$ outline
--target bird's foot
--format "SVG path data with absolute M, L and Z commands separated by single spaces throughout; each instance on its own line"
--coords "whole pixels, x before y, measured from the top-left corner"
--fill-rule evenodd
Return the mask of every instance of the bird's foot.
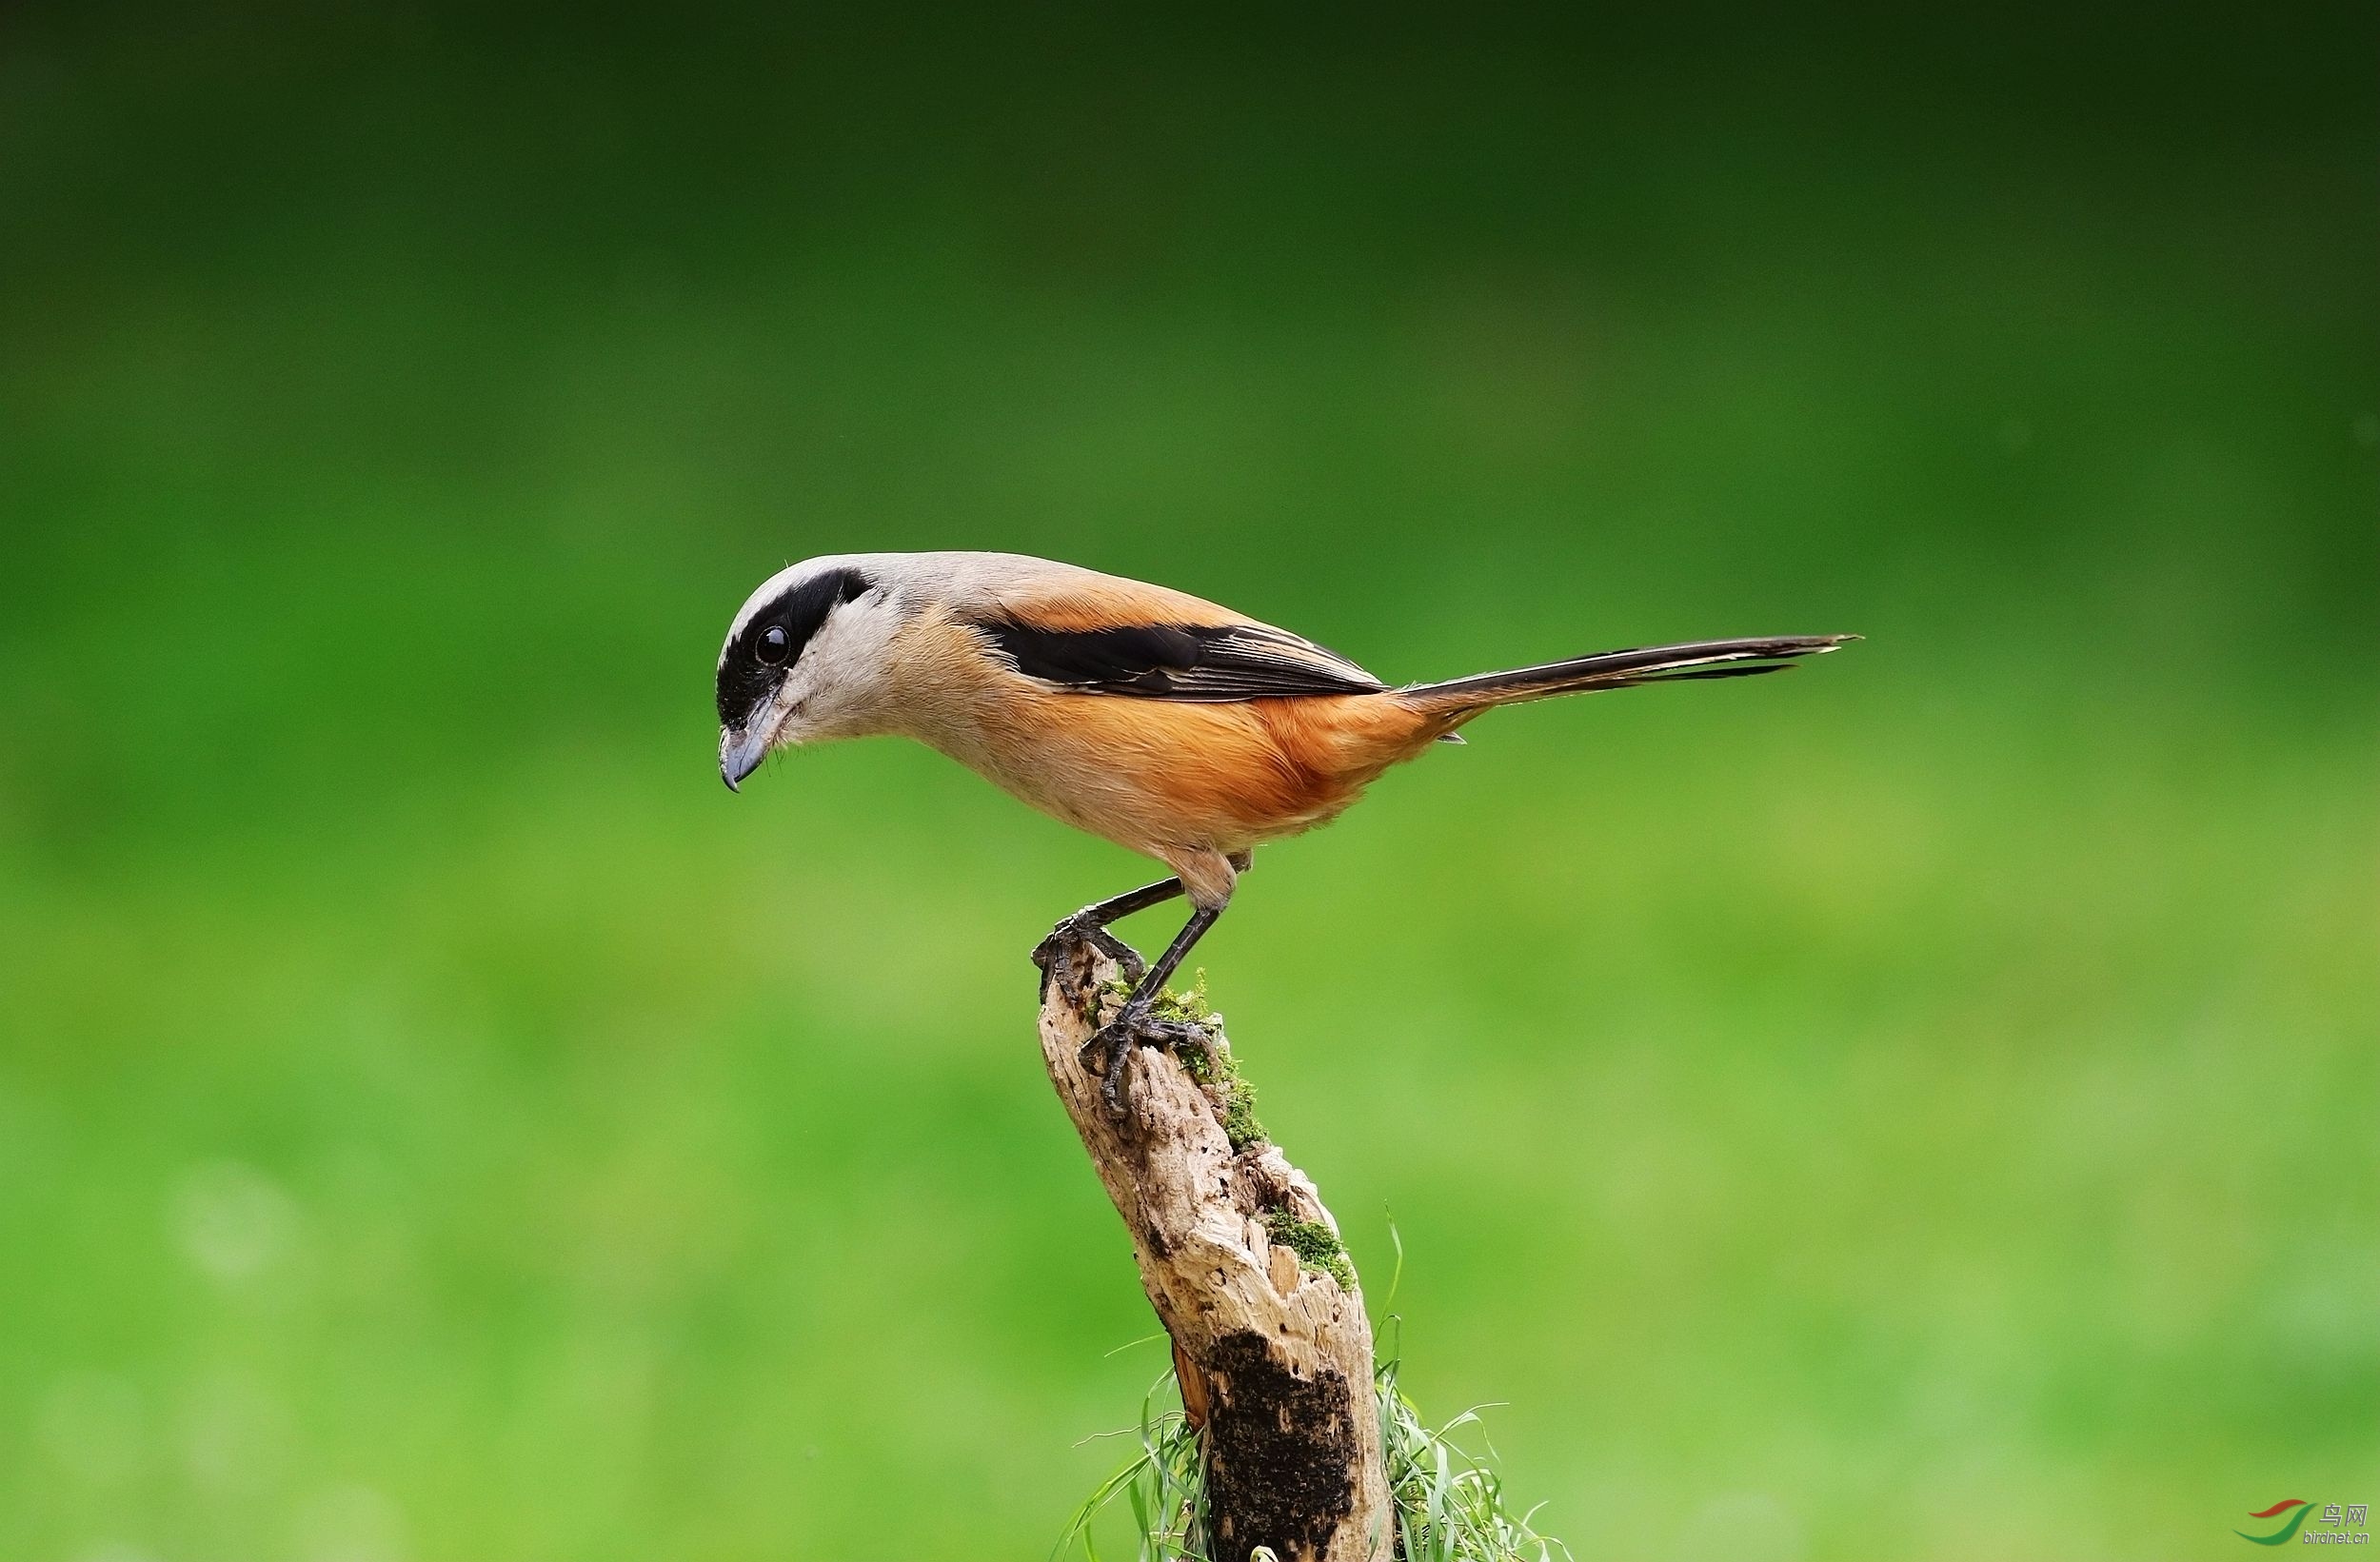
M 1121 1119 L 1127 1115 L 1123 1093 L 1126 1058 L 1135 1043 L 1178 1051 L 1185 1046 L 1206 1046 L 1206 1034 L 1199 1027 L 1186 1021 L 1128 1013 L 1096 1031 L 1080 1048 L 1077 1058 L 1085 1071 L 1101 1078 L 1102 1095 L 1111 1115 Z
M 1031 959 L 1047 979 L 1074 948 L 1086 947 L 1113 960 L 1121 968 L 1127 981 L 1137 984 L 1145 972 L 1147 964 L 1137 951 L 1108 931 L 1103 923 L 1092 918 L 1090 907 L 1062 919 L 1034 949 Z

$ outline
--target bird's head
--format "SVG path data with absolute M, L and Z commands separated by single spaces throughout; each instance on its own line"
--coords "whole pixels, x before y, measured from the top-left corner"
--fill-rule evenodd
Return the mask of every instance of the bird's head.
M 749 597 L 732 623 L 718 662 L 716 689 L 722 778 L 732 791 L 775 749 L 810 740 L 849 735 L 856 730 L 876 692 L 893 617 L 879 582 L 850 558 L 821 558 L 790 566 L 766 582 Z

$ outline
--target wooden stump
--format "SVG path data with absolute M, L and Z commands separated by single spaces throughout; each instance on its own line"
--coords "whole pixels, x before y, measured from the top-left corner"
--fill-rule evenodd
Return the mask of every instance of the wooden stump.
M 1260 1545 L 1285 1562 L 1387 1562 L 1396 1549 L 1373 1381 L 1373 1340 L 1352 1268 L 1337 1251 L 1337 1226 L 1309 1179 L 1261 1137 L 1235 1147 L 1232 1130 L 1246 1137 L 1247 1119 L 1231 1112 L 1234 1073 L 1220 1026 L 1200 1026 L 1204 1040 L 1176 1054 L 1137 1045 L 1124 1057 L 1124 1116 L 1112 1115 L 1099 1078 L 1077 1057 L 1083 1040 L 1120 1006 L 1117 963 L 1084 941 L 1044 944 L 1040 1036 L 1050 1078 L 1130 1236 L 1145 1293 L 1172 1339 L 1186 1414 L 1200 1433 L 1214 1562 L 1243 1562 Z

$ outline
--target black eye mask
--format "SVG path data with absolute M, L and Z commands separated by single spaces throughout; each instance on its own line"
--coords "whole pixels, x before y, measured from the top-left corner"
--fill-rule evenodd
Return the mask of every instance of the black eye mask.
M 724 727 L 741 727 L 755 708 L 774 691 L 836 605 L 855 600 L 876 583 L 854 569 L 832 569 L 791 585 L 754 614 L 728 646 L 719 667 L 716 692 L 719 720 Z

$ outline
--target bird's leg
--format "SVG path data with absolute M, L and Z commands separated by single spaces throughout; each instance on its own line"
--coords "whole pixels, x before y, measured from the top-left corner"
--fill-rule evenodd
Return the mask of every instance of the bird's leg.
M 1137 1039 L 1166 1046 L 1193 1038 L 1196 1028 L 1168 1021 L 1153 1021 L 1149 1017 L 1151 1008 L 1180 962 L 1222 913 L 1220 907 L 1197 909 L 1153 967 L 1140 977 L 1116 1019 L 1101 1027 L 1083 1044 L 1080 1055 L 1086 1068 L 1099 1061 L 1103 1093 L 1112 1115 L 1123 1117 L 1121 1091 L 1124 1058 Z
M 1046 975 L 1064 945 L 1078 941 L 1090 944 L 1123 968 L 1129 979 L 1138 980 L 1147 968 L 1139 953 L 1107 931 L 1109 923 L 1183 894 L 1184 888 L 1180 878 L 1168 878 L 1086 907 L 1062 919 L 1032 953 L 1034 961 Z

